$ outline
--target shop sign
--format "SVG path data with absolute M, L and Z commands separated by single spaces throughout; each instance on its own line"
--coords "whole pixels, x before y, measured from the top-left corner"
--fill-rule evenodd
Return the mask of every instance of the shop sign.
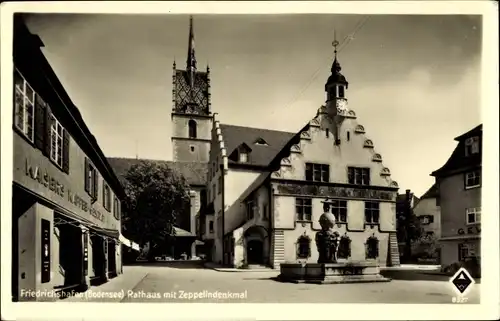
M 25 175 L 38 182 L 42 186 L 48 189 L 58 195 L 62 198 L 66 198 L 70 203 L 74 205 L 80 210 L 88 213 L 95 218 L 102 222 L 105 220 L 104 215 L 98 210 L 92 207 L 91 203 L 77 194 L 73 192 L 68 188 L 67 188 L 55 178 L 51 176 L 49 172 L 45 170 L 42 171 L 39 166 L 31 166 L 26 158 L 26 162 Z

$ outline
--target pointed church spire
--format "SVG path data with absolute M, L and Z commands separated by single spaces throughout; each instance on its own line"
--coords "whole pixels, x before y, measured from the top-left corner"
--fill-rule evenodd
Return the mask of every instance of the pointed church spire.
M 195 72 L 196 71 L 196 67 L 195 46 L 194 36 L 193 25 L 193 18 L 194 17 L 190 16 L 190 20 L 189 39 L 188 48 L 187 65 L 186 70 L 191 72 Z

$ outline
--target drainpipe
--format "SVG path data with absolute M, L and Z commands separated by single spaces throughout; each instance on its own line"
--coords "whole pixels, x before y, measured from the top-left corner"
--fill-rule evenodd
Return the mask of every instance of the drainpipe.
M 224 260 L 225 256 L 225 179 L 224 168 L 224 164 L 220 164 L 221 176 L 221 191 L 222 189 L 221 198 L 221 202 L 222 218 L 221 216 L 222 222 L 222 255 L 223 253 L 222 260 L 223 264 L 225 264 Z

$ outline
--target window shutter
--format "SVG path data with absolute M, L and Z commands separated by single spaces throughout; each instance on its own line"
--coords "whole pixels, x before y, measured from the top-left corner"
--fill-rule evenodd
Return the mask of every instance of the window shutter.
M 35 100 L 35 120 L 34 118 L 35 126 L 35 145 L 39 150 L 44 151 L 45 124 L 45 103 L 37 93 Z
M 84 176 L 85 190 L 88 194 L 90 186 L 89 175 L 89 163 L 87 158 L 85 156 L 84 172 Z
M 63 171 L 68 174 L 69 174 L 69 153 L 70 143 L 69 145 L 70 140 L 68 131 L 65 128 L 63 131 Z
M 94 168 L 94 182 L 93 180 L 94 187 L 94 191 L 92 196 L 94 199 L 95 202 L 98 198 L 98 189 L 99 173 Z
M 44 135 L 44 147 L 43 151 L 45 156 L 49 157 L 50 156 L 51 144 L 51 134 L 52 120 L 51 118 L 52 114 L 49 106 L 47 104 L 45 110 Z

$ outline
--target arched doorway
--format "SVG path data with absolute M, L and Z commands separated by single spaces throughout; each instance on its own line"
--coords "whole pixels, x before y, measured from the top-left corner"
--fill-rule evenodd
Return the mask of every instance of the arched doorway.
M 266 264 L 269 258 L 269 251 L 268 236 L 267 231 L 264 227 L 260 226 L 252 226 L 245 231 L 244 236 L 245 241 L 246 263 L 251 265 L 252 264 Z

